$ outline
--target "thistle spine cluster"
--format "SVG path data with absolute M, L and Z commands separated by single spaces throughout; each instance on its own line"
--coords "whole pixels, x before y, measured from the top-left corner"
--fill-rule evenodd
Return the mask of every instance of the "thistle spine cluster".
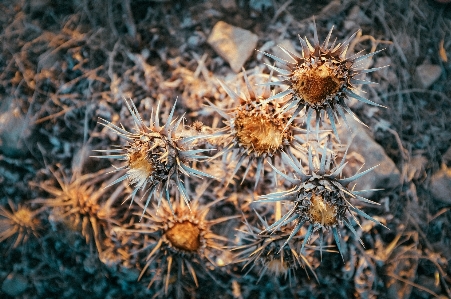
M 106 158 L 119 158 L 126 161 L 126 165 L 120 168 L 127 172 L 112 184 L 116 184 L 126 179 L 135 187 L 131 197 L 133 201 L 138 191 L 143 190 L 146 197 L 143 212 L 144 216 L 154 195 L 158 204 L 155 208 L 158 214 L 162 196 L 166 194 L 167 203 L 178 224 L 166 231 L 154 248 L 159 248 L 167 243 L 176 249 L 172 254 L 187 256 L 186 251 L 198 246 L 199 231 L 205 231 L 173 211 L 171 196 L 170 181 L 175 182 L 177 192 L 189 208 L 189 197 L 181 176 L 215 177 L 205 172 L 188 166 L 187 162 L 202 163 L 208 150 L 195 148 L 189 144 L 195 140 L 221 139 L 219 151 L 209 161 L 222 156 L 222 162 L 235 164 L 232 170 L 222 182 L 226 186 L 234 181 L 236 174 L 241 173 L 243 182 L 248 174 L 253 173 L 255 190 L 268 169 L 274 173 L 273 179 L 276 186 L 278 177 L 292 185 L 291 189 L 263 195 L 255 202 L 266 203 L 275 203 L 280 213 L 273 216 L 271 224 L 261 218 L 262 228 L 260 232 L 248 224 L 247 232 L 250 243 L 238 245 L 233 249 L 238 251 L 237 260 L 246 261 L 245 267 L 251 263 L 261 263 L 263 275 L 266 271 L 287 275 L 298 265 L 304 267 L 309 262 L 303 262 L 306 247 L 315 231 L 320 235 L 319 245 L 322 250 L 324 234 L 331 231 L 337 247 L 343 259 L 344 245 L 340 235 L 341 226 L 345 226 L 363 243 L 358 237 L 352 222 L 359 223 L 358 216 L 380 223 L 355 206 L 356 202 L 376 203 L 360 195 L 360 191 L 346 189 L 349 184 L 373 170 L 376 166 L 347 178 L 342 178 L 342 171 L 346 164 L 346 152 L 340 163 L 335 162 L 334 139 L 339 140 L 337 125 L 338 114 L 349 127 L 344 111 L 358 120 L 345 101 L 351 97 L 368 104 L 382 106 L 358 95 L 356 85 L 369 83 L 358 77 L 378 69 L 359 69 L 360 62 L 376 54 L 346 56 L 347 49 L 355 33 L 342 43 L 329 43 L 332 33 L 331 29 L 324 42 L 320 44 L 315 24 L 313 46 L 307 38 L 299 38 L 303 53 L 299 56 L 282 48 L 293 61 L 286 61 L 269 53 L 263 53 L 278 62 L 283 68 L 270 65 L 271 73 L 261 89 L 253 88 L 257 75 L 252 83 L 247 73 L 243 70 L 244 87 L 247 93 L 237 92 L 220 80 L 220 84 L 231 100 L 231 105 L 225 110 L 212 103 L 210 105 L 225 121 L 225 126 L 220 129 L 210 128 L 211 135 L 181 136 L 179 127 L 183 118 L 174 118 L 175 104 L 165 124 L 160 125 L 158 106 L 150 121 L 150 126 L 145 125 L 132 101 L 124 99 L 137 128 L 132 133 L 103 119 L 102 124 L 117 133 L 127 141 L 125 148 L 115 150 L 121 154 L 102 156 Z M 332 130 L 332 135 L 322 128 L 327 118 Z M 272 80 L 274 71 L 280 73 L 281 81 Z M 311 126 L 313 111 L 316 115 L 315 126 Z M 303 236 L 299 235 L 305 225 L 307 229 Z M 185 240 L 187 236 L 195 236 L 195 240 Z M 151 255 L 153 260 L 157 249 L 153 249 Z M 182 234 L 186 237 L 177 237 L 177 233 Z M 271 91 L 271 86 L 279 91 Z M 240 172 L 244 166 L 244 173 Z
M 362 243 L 354 227 L 360 217 L 382 224 L 355 206 L 359 202 L 378 204 L 360 195 L 364 191 L 348 189 L 348 185 L 373 170 L 376 166 L 348 177 L 343 177 L 342 172 L 346 165 L 346 151 L 339 163 L 334 149 L 338 135 L 338 115 L 349 126 L 344 111 L 358 120 L 346 102 L 350 97 L 371 105 L 382 106 L 358 95 L 356 85 L 372 83 L 358 77 L 381 68 L 359 69 L 361 61 L 370 58 L 378 52 L 346 57 L 346 51 L 355 34 L 339 44 L 330 43 L 332 28 L 321 45 L 315 26 L 313 44 L 306 38 L 300 38 L 302 49 L 301 57 L 282 48 L 292 61 L 286 61 L 270 53 L 263 53 L 281 66 L 269 65 L 270 73 L 265 82 L 259 82 L 258 73 L 251 76 L 244 70 L 241 94 L 220 80 L 220 84 L 231 104 L 226 109 L 209 102 L 209 106 L 222 117 L 225 125 L 220 128 L 208 128 L 208 134 L 198 133 L 204 125 L 198 122 L 186 126 L 183 115 L 176 116 L 176 101 L 172 106 L 165 121 L 161 119 L 160 102 L 152 110 L 150 120 L 143 120 L 133 100 L 123 98 L 134 125 L 131 129 L 101 118 L 99 123 L 125 140 L 111 149 L 100 149 L 98 158 L 118 160 L 120 164 L 113 163 L 115 174 L 111 175 L 102 170 L 98 174 L 86 175 L 79 174 L 68 180 L 58 173 L 52 173 L 59 184 L 58 188 L 44 183 L 41 188 L 54 197 L 50 200 L 39 200 L 35 203 L 45 204 L 82 227 L 81 232 L 87 243 L 94 243 L 103 262 L 128 258 L 115 252 L 120 243 L 131 247 L 129 255 L 140 256 L 140 252 L 147 252 L 139 277 L 151 276 L 148 286 L 161 285 L 162 295 L 169 292 L 171 275 L 176 272 L 177 280 L 181 281 L 185 267 L 197 287 L 199 272 L 206 272 L 217 264 L 212 257 L 217 251 L 222 253 L 228 240 L 212 231 L 211 227 L 236 217 L 224 217 L 206 220 L 212 205 L 220 203 L 222 198 L 214 200 L 201 199 L 212 180 L 220 180 L 224 191 L 231 183 L 237 189 L 236 175 L 243 181 L 250 176 L 255 191 L 267 177 L 279 191 L 260 195 L 256 203 L 273 205 L 276 212 L 265 219 L 256 212 L 259 224 L 250 224 L 245 217 L 243 226 L 239 231 L 244 236 L 232 247 L 233 257 L 228 263 L 241 263 L 249 271 L 256 266 L 260 268 L 260 278 L 266 273 L 289 276 L 300 268 L 308 268 L 313 273 L 306 250 L 314 251 L 312 237 L 318 232 L 320 252 L 323 247 L 324 235 L 330 231 L 344 261 L 344 242 L 339 232 L 344 225 Z M 32 234 L 36 235 L 40 224 L 32 220 L 19 221 L 16 214 L 22 211 L 11 206 L 13 214 L 0 207 L 1 224 L 9 229 L 0 232 L 0 241 L 15 235 L 14 247 L 23 242 Z M 233 165 L 222 179 L 210 174 L 208 169 L 217 164 Z M 115 207 L 111 200 L 122 202 L 131 200 L 128 213 Z M 205 187 L 199 195 L 190 190 L 203 179 Z M 132 247 L 138 243 L 136 234 L 144 235 L 146 245 L 141 248 Z M 120 223 L 121 213 L 133 219 L 128 225 Z M 280 81 L 274 81 L 274 72 L 279 73 Z M 158 278 L 163 268 L 166 272 L 164 278 Z M 180 283 L 176 288 L 176 294 L 182 292 Z M 213 145 L 218 148 L 216 154 L 211 154 Z M 140 214 L 139 220 L 135 221 L 133 214 Z M 113 194 L 107 192 L 108 188 L 115 188 Z M 107 193 L 110 200 L 103 201 Z M 312 126 L 314 112 L 317 116 Z M 98 190 L 100 180 L 102 189 Z

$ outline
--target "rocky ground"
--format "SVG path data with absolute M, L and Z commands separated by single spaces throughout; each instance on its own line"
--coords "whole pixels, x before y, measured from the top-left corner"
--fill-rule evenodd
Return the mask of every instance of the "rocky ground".
M 0 5 L 1 42 L 0 63 L 0 207 L 0 298 L 113 298 L 168 297 L 177 295 L 157 293 L 163 288 L 157 283 L 147 288 L 150 278 L 137 281 L 144 259 L 133 236 L 124 241 L 113 240 L 121 257 L 114 263 L 98 254 L 98 244 L 88 242 L 76 228 L 70 229 L 72 218 L 61 221 L 50 201 L 58 185 L 57 179 L 75 177 L 78 170 L 101 186 L 105 168 L 111 167 L 111 161 L 89 157 L 94 149 L 105 149 L 120 142 L 117 135 L 98 124 L 99 117 L 130 128 L 132 123 L 122 98 L 132 98 L 144 119 L 149 119 L 152 107 L 158 101 L 162 102 L 164 118 L 177 97 L 176 115 L 185 114 L 187 125 L 197 120 L 210 127 L 221 126 L 221 119 L 205 104 L 207 100 L 219 105 L 228 97 L 216 79 L 233 85 L 243 69 L 268 74 L 273 61 L 254 49 L 284 56 L 278 44 L 295 53 L 302 52 L 298 35 L 313 39 L 313 24 L 315 20 L 321 42 L 334 25 L 333 37 L 340 41 L 360 29 L 348 52 L 384 50 L 368 61 L 366 67 L 390 66 L 367 76 L 377 83 L 364 86 L 367 98 L 388 108 L 381 108 L 353 101 L 348 104 L 368 128 L 352 123 L 354 136 L 345 174 L 353 174 L 364 164 L 364 169 L 380 164 L 373 173 L 358 180 L 356 189 L 382 189 L 369 195 L 381 206 L 365 206 L 365 211 L 386 225 L 387 229 L 365 220 L 359 230 L 365 249 L 350 236 L 344 236 L 347 246 L 344 264 L 332 243 L 320 262 L 316 251 L 309 258 L 314 273 L 298 269 L 291 280 L 264 275 L 258 283 L 258 269 L 249 272 L 234 264 L 226 249 L 215 262 L 223 267 L 206 266 L 209 274 L 199 273 L 199 287 L 187 275 L 184 298 L 451 298 L 451 126 L 449 119 L 451 108 L 451 4 L 441 4 L 431 0 L 391 1 L 352 0 L 314 1 L 251 0 L 189 1 L 101 1 L 4 0 Z M 226 197 L 219 205 L 211 209 L 209 218 L 246 215 L 251 223 L 259 222 L 249 205 L 254 195 L 252 180 L 223 189 L 215 182 L 205 191 L 211 198 Z M 228 236 L 227 246 L 233 246 L 235 231 L 244 219 L 237 218 L 217 228 L 216 233 Z M 121 228 L 130 228 L 128 205 L 117 199 L 114 204 Z M 14 231 L 14 223 L 21 219 L 35 229 Z M 342 144 L 351 141 L 346 128 L 340 131 Z M 24 206 L 33 211 L 23 216 L 16 212 Z M 272 188 L 263 186 L 254 191 L 257 196 Z M 102 195 L 113 199 L 117 194 L 107 189 Z M 16 236 L 26 237 L 15 245 Z M 264 208 L 255 206 L 259 213 L 265 213 Z M 76 217 L 82 212 L 66 213 Z M 178 284 L 171 276 L 170 285 Z

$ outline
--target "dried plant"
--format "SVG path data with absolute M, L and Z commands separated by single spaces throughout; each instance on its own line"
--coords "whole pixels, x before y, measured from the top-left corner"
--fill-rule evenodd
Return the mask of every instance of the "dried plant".
M 52 208 L 52 214 L 51 218 L 58 222 L 63 223 L 69 228 L 75 231 L 80 231 L 88 244 L 94 242 L 96 246 L 98 253 L 101 254 L 104 248 L 104 239 L 109 237 L 109 231 L 113 224 L 119 225 L 117 218 L 117 208 L 113 205 L 123 193 L 123 186 L 119 186 L 112 194 L 104 188 L 112 182 L 107 180 L 107 170 L 101 170 L 95 173 L 82 174 L 78 171 L 73 171 L 75 172 L 68 178 L 61 169 L 60 171 L 51 171 L 59 186 L 55 186 L 53 180 L 48 180 L 38 186 L 50 194 L 50 198 L 34 200 L 36 202 Z
M 242 178 L 243 181 L 255 162 L 257 166 L 255 173 L 255 188 L 261 177 L 264 170 L 264 164 L 266 160 L 274 162 L 276 157 L 280 157 L 282 152 L 286 152 L 293 156 L 292 150 L 299 151 L 305 151 L 302 146 L 303 140 L 298 136 L 303 130 L 293 124 L 289 126 L 288 122 L 290 115 L 282 112 L 279 104 L 274 101 L 270 102 L 265 101 L 271 96 L 271 91 L 268 83 L 263 84 L 266 85 L 262 91 L 253 88 L 245 71 L 243 71 L 243 75 L 247 91 L 248 92 L 239 94 L 220 81 L 222 87 L 233 101 L 233 107 L 226 110 L 220 108 L 212 104 L 211 105 L 225 120 L 226 126 L 220 130 L 216 135 L 221 136 L 227 141 L 222 150 L 215 156 L 222 156 L 226 157 L 230 153 L 234 154 L 230 160 L 237 161 L 235 168 L 229 178 L 229 182 L 233 178 L 241 166 L 247 161 L 247 165 L 246 170 Z M 271 82 L 272 75 L 269 75 L 268 82 Z
M 177 294 L 181 293 L 186 269 L 193 280 L 198 287 L 198 274 L 207 272 L 211 265 L 216 266 L 215 256 L 224 251 L 224 244 L 228 239 L 212 232 L 212 226 L 216 225 L 235 217 L 226 217 L 210 220 L 206 218 L 210 208 L 222 199 L 217 200 L 204 205 L 199 202 L 200 198 L 198 195 L 191 203 L 190 208 L 182 201 L 174 201 L 171 208 L 168 202 L 163 202 L 159 208 L 154 203 L 151 209 L 146 209 L 142 222 L 136 224 L 136 232 L 151 237 L 143 246 L 140 251 L 150 251 L 146 259 L 145 265 L 141 272 L 140 279 L 146 275 L 151 275 L 151 279 L 148 285 L 164 283 L 164 294 L 168 294 L 169 285 L 174 283 Z M 175 273 L 175 282 L 171 282 Z
M 113 182 L 109 186 L 116 184 L 127 179 L 135 185 L 133 193 L 130 195 L 132 204 L 139 190 L 146 190 L 146 199 L 143 214 L 151 200 L 154 195 L 159 206 L 164 193 L 169 203 L 171 181 L 174 181 L 180 194 L 188 205 L 189 197 L 182 180 L 181 175 L 207 177 L 213 178 L 212 176 L 188 166 L 189 162 L 197 161 L 207 156 L 201 155 L 210 149 L 192 149 L 190 145 L 194 140 L 209 137 L 204 135 L 188 136 L 183 136 L 177 131 L 184 118 L 173 118 L 175 108 L 174 104 L 165 124 L 160 126 L 160 104 L 156 107 L 155 112 L 151 114 L 150 125 L 146 126 L 133 102 L 123 98 L 135 124 L 134 130 L 130 132 L 121 127 L 115 125 L 103 118 L 99 123 L 118 134 L 122 138 L 126 140 L 127 144 L 116 149 L 104 150 L 96 150 L 100 152 L 106 152 L 114 154 L 102 156 L 95 156 L 101 158 L 111 158 L 126 161 L 124 165 L 116 169 L 116 171 L 126 170 L 126 173 Z
M 333 28 L 333 26 L 322 45 L 319 41 L 315 23 L 314 25 L 313 47 L 307 38 L 299 38 L 302 48 L 301 57 L 282 47 L 280 47 L 292 60 L 286 61 L 274 55 L 264 52 L 264 54 L 278 62 L 287 69 L 284 69 L 269 65 L 274 70 L 278 71 L 282 77 L 281 81 L 271 83 L 271 85 L 288 85 L 287 89 L 270 97 L 267 101 L 282 98 L 289 95 L 291 97 L 281 111 L 287 111 L 296 107 L 291 120 L 296 117 L 305 107 L 307 128 L 310 130 L 313 111 L 316 111 L 316 128 L 318 128 L 326 112 L 334 132 L 338 138 L 336 125 L 337 111 L 348 125 L 343 108 L 355 119 L 360 122 L 344 100 L 350 97 L 365 103 L 377 106 L 384 107 L 359 95 L 356 85 L 361 84 L 369 84 L 374 83 L 360 79 L 361 74 L 370 73 L 384 68 L 360 69 L 364 60 L 372 57 L 380 51 L 362 55 L 361 52 L 346 58 L 348 46 L 357 33 L 352 35 L 343 42 L 336 45 L 335 42 L 329 44 Z
M 0 206 L 0 242 L 8 240 L 12 243 L 11 248 L 15 248 L 26 243 L 28 239 L 32 236 L 39 238 L 39 230 L 42 229 L 42 224 L 38 216 L 43 210 L 41 209 L 33 210 L 26 206 L 22 205 L 17 206 L 10 200 L 8 200 L 9 210 L 6 207 Z
M 298 235 L 294 237 L 290 236 L 290 227 L 284 227 L 271 233 L 268 232 L 269 224 L 257 213 L 263 228 L 263 234 L 262 229 L 252 225 L 245 219 L 244 221 L 245 225 L 244 229 L 238 231 L 243 235 L 239 238 L 243 245 L 232 246 L 232 250 L 239 252 L 233 257 L 233 263 L 244 263 L 243 269 L 248 268 L 247 274 L 256 266 L 260 268 L 259 273 L 259 281 L 265 274 L 278 277 L 282 276 L 290 281 L 291 284 L 295 272 L 304 267 L 307 273 L 307 268 L 316 276 L 311 265 L 306 256 L 300 252 L 302 237 Z
M 257 202 L 271 202 L 288 201 L 291 205 L 289 211 L 282 217 L 264 230 L 263 232 L 272 232 L 289 223 L 294 223 L 294 227 L 287 241 L 288 243 L 300 230 L 308 222 L 308 230 L 304 238 L 301 251 L 307 243 L 313 232 L 318 231 L 320 236 L 320 246 L 322 246 L 324 232 L 331 229 L 339 251 L 343 255 L 343 251 L 340 240 L 339 227 L 344 223 L 349 230 L 358 238 L 349 216 L 357 223 L 359 222 L 355 215 L 359 215 L 376 223 L 382 225 L 381 223 L 353 205 L 352 200 L 356 200 L 377 205 L 379 204 L 367 199 L 360 195 L 364 191 L 357 191 L 346 188 L 349 184 L 373 170 L 376 166 L 347 178 L 340 178 L 342 170 L 346 165 L 346 152 L 339 165 L 334 165 L 333 153 L 326 147 L 318 147 L 310 146 L 308 153 L 308 172 L 305 173 L 300 162 L 292 160 L 288 155 L 284 154 L 283 158 L 293 169 L 296 175 L 294 179 L 274 168 L 276 172 L 294 185 L 292 189 L 261 196 Z

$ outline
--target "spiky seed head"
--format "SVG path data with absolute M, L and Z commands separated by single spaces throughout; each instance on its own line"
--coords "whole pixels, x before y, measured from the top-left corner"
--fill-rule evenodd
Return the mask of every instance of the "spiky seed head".
M 245 229 L 239 231 L 242 235 L 241 239 L 246 244 L 232 247 L 232 251 L 238 251 L 234 259 L 234 263 L 245 263 L 243 268 L 249 268 L 249 272 L 257 264 L 260 268 L 260 276 L 260 280 L 265 274 L 278 277 L 282 276 L 291 280 L 292 273 L 297 269 L 307 267 L 313 272 L 310 264 L 305 256 L 299 253 L 302 241 L 299 235 L 291 235 L 291 228 L 287 226 L 269 233 L 251 225 L 246 221 Z M 259 214 L 258 216 L 262 225 L 266 229 L 270 226 Z
M 209 230 L 209 223 L 202 217 L 196 213 L 189 213 L 188 207 L 185 207 L 186 211 L 178 207 L 175 211 L 175 217 L 169 217 L 166 214 L 168 222 L 164 227 L 162 233 L 162 239 L 168 248 L 173 252 L 177 254 L 203 256 L 207 241 L 205 237 L 207 230 Z
M 12 249 L 26 242 L 30 236 L 34 235 L 36 237 L 40 237 L 38 232 L 42 227 L 41 220 L 36 216 L 42 211 L 38 210 L 32 210 L 28 207 L 23 205 L 16 206 L 11 200 L 9 203 L 10 211 L 4 207 L 0 207 L 0 243 L 8 239 L 12 238 Z
M 62 169 L 55 171 L 51 170 L 54 178 L 37 185 L 50 194 L 49 198 L 43 199 L 38 199 L 33 201 L 53 209 L 52 217 L 59 223 L 63 223 L 68 228 L 82 234 L 88 244 L 94 242 L 96 246 L 98 253 L 102 253 L 104 246 L 103 241 L 108 235 L 111 224 L 116 222 L 115 218 L 117 211 L 113 204 L 121 194 L 124 188 L 123 186 L 118 187 L 112 194 L 104 187 L 117 179 L 117 175 L 107 180 L 108 171 L 104 170 L 100 170 L 94 173 L 82 174 L 76 170 L 69 178 L 64 173 Z M 55 178 L 59 186 L 55 186 Z
M 299 231 L 304 224 L 308 223 L 309 227 L 302 248 L 307 243 L 313 232 L 319 231 L 322 236 L 323 231 L 332 230 L 339 251 L 342 252 L 338 230 L 339 226 L 344 224 L 358 237 L 349 216 L 357 223 L 359 223 L 355 215 L 359 215 L 376 223 L 382 224 L 353 205 L 351 202 L 356 200 L 368 203 L 378 204 L 361 196 L 360 191 L 356 191 L 347 189 L 347 185 L 375 168 L 371 168 L 348 178 L 340 178 L 343 169 L 345 165 L 346 152 L 340 164 L 336 165 L 333 159 L 334 153 L 325 147 L 323 148 L 310 146 L 308 154 L 308 166 L 309 172 L 305 173 L 299 161 L 294 161 L 286 155 L 283 156 L 287 163 L 293 166 L 294 170 L 299 179 L 286 176 L 284 177 L 294 183 L 294 187 L 290 190 L 270 194 L 262 196 L 260 202 L 275 202 L 287 200 L 293 204 L 293 208 L 288 211 L 280 220 L 267 227 L 264 232 L 275 231 L 292 222 L 296 223 L 294 232 Z
M 131 100 L 123 99 L 135 123 L 135 128 L 131 132 L 113 124 L 107 120 L 101 119 L 100 124 L 115 132 L 126 141 L 126 145 L 113 150 L 98 150 L 102 152 L 111 152 L 111 155 L 101 156 L 95 156 L 101 158 L 110 158 L 124 160 L 125 164 L 116 171 L 127 170 L 124 174 L 110 185 L 113 185 L 128 179 L 130 183 L 135 185 L 134 190 L 130 197 L 132 203 L 138 191 L 145 190 L 146 201 L 145 208 L 149 205 L 151 198 L 155 196 L 160 204 L 163 194 L 169 199 L 171 181 L 175 183 L 183 199 L 188 205 L 189 199 L 181 178 L 181 174 L 197 176 L 213 177 L 205 173 L 190 167 L 188 163 L 202 159 L 207 156 L 200 155 L 210 149 L 192 150 L 193 140 L 209 138 L 205 135 L 187 136 L 181 133 L 179 128 L 183 118 L 178 119 L 174 118 L 175 104 L 173 105 L 165 124 L 160 126 L 160 103 L 152 113 L 149 127 L 145 125 L 134 104 Z
M 282 112 L 279 104 L 275 101 L 268 100 L 271 96 L 271 91 L 268 84 L 272 79 L 272 74 L 269 75 L 268 82 L 262 85 L 266 85 L 263 90 L 258 90 L 251 87 L 251 80 L 258 82 L 257 76 L 248 78 L 246 71 L 242 71 L 247 92 L 237 93 L 221 81 L 221 85 L 233 102 L 232 108 L 225 110 L 220 108 L 210 103 L 212 107 L 222 116 L 227 120 L 225 122 L 226 126 L 220 132 L 226 141 L 224 147 L 216 156 L 222 155 L 226 156 L 231 151 L 238 161 L 230 177 L 229 183 L 243 164 L 247 161 L 247 168 L 245 174 L 242 179 L 244 180 L 247 174 L 252 167 L 255 161 L 257 165 L 255 175 L 255 186 L 256 188 L 264 168 L 264 164 L 267 159 L 271 160 L 285 152 L 290 153 L 293 148 L 299 151 L 303 150 L 301 145 L 294 136 L 301 131 L 293 122 L 291 115 Z
M 197 286 L 197 279 L 198 271 L 204 272 L 209 270 L 206 266 L 206 262 L 211 262 L 214 267 L 213 258 L 216 253 L 221 252 L 223 243 L 225 239 L 212 231 L 212 226 L 223 222 L 231 218 L 229 217 L 223 217 L 218 219 L 208 220 L 206 217 L 212 205 L 219 201 L 218 200 L 202 206 L 199 202 L 199 196 L 191 202 L 190 208 L 182 201 L 166 201 L 162 202 L 160 208 L 155 204 L 147 208 L 141 222 L 135 224 L 136 228 L 135 232 L 153 237 L 155 241 L 149 243 L 145 249 L 150 251 L 146 259 L 146 263 L 141 272 L 139 280 L 143 277 L 145 273 L 155 271 L 162 269 L 168 273 L 162 273 L 159 279 L 154 278 L 149 282 L 149 287 L 154 283 L 164 283 L 164 292 L 167 294 L 170 281 L 176 275 L 174 285 L 179 286 L 183 279 L 182 269 L 187 269 Z
M 346 55 L 350 41 L 355 37 L 356 32 L 342 43 L 335 44 L 335 42 L 330 45 L 329 43 L 333 28 L 329 32 L 323 44 L 319 43 L 316 25 L 314 23 L 314 41 L 313 46 L 308 39 L 299 37 L 302 47 L 302 55 L 294 54 L 281 47 L 290 57 L 289 62 L 271 54 L 263 52 L 264 54 L 280 63 L 285 69 L 278 68 L 274 66 L 268 66 L 281 74 L 282 80 L 271 84 L 276 85 L 286 84 L 289 88 L 270 98 L 275 99 L 291 96 L 287 103 L 283 108 L 283 111 L 289 110 L 295 107 L 294 117 L 305 108 L 307 117 L 307 126 L 310 127 L 311 115 L 310 110 L 316 111 L 318 123 L 321 123 L 324 113 L 328 114 L 335 136 L 337 135 L 336 122 L 337 113 L 342 117 L 348 126 L 343 109 L 360 122 L 344 101 L 348 98 L 354 98 L 365 103 L 377 106 L 384 107 L 359 95 L 357 85 L 374 83 L 357 78 L 363 74 L 372 72 L 383 68 L 362 69 L 362 61 L 375 55 L 378 51 L 365 55 L 356 54 L 346 58 Z
M 281 238 L 277 238 L 276 236 L 271 237 L 265 241 L 262 245 L 264 248 L 260 257 L 259 261 L 263 267 L 263 269 L 267 268 L 266 269 L 269 275 L 282 276 L 288 277 L 289 271 L 297 268 L 298 266 L 295 255 L 294 257 L 295 252 L 291 250 L 289 245 L 285 243 L 286 239 L 290 235 L 285 233 L 285 236 Z
M 142 185 L 148 178 L 152 176 L 157 180 L 168 180 L 171 170 L 175 167 L 177 151 L 182 149 L 173 148 L 173 144 L 162 135 L 149 133 L 144 133 L 126 146 L 126 157 L 128 164 L 127 174 L 129 179 L 132 184 Z

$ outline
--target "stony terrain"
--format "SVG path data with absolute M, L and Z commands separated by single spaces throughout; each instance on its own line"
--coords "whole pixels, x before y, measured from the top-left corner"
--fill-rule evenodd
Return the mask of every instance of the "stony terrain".
M 364 85 L 366 96 L 387 109 L 350 100 L 350 107 L 368 127 L 352 122 L 352 135 L 345 126 L 340 129 L 341 142 L 345 144 L 352 141 L 344 174 L 350 176 L 360 169 L 378 165 L 374 172 L 358 180 L 355 189 L 382 189 L 367 195 L 380 206 L 364 205 L 364 210 L 389 229 L 363 219 L 358 231 L 366 248 L 350 235 L 343 235 L 346 245 L 345 262 L 340 258 L 332 238 L 322 257 L 311 246 L 309 259 L 313 272 L 297 269 L 292 280 L 265 274 L 261 278 L 257 268 L 249 272 L 233 262 L 233 255 L 225 248 L 215 261 L 217 267 L 207 264 L 208 274 L 199 270 L 197 287 L 187 272 L 182 283 L 170 275 L 170 285 L 183 284 L 184 298 L 451 298 L 451 125 L 449 119 L 451 108 L 451 5 L 423 0 L 378 1 L 364 0 L 301 1 L 263 0 L 178 1 L 174 0 L 126 1 L 6 0 L 0 3 L 1 48 L 0 57 L 0 292 L 0 298 L 137 298 L 182 296 L 171 291 L 164 295 L 164 283 L 157 282 L 148 288 L 150 277 L 138 278 L 147 254 L 138 247 L 152 239 L 138 238 L 132 232 L 124 242 L 117 230 L 99 244 L 89 242 L 80 228 L 90 221 L 77 210 L 61 216 L 50 198 L 58 198 L 58 179 L 93 181 L 101 196 L 109 198 L 116 214 L 110 224 L 127 231 L 138 221 L 141 208 L 120 204 L 132 190 L 127 184 L 113 189 L 102 188 L 117 177 L 104 173 L 115 162 L 89 157 L 97 154 L 93 150 L 110 148 L 121 143 L 117 134 L 98 124 L 99 117 L 128 128 L 134 125 L 123 98 L 132 98 L 144 120 L 150 119 L 152 107 L 160 100 L 163 120 L 177 97 L 176 115 L 185 114 L 186 126 L 200 120 L 206 128 L 222 127 L 222 119 L 207 105 L 207 101 L 220 105 L 229 101 L 217 78 L 231 85 L 242 79 L 242 69 L 267 75 L 273 61 L 255 49 L 281 56 L 286 55 L 277 44 L 297 54 L 302 51 L 297 35 L 313 38 L 313 21 L 322 41 L 334 25 L 333 37 L 340 41 L 361 29 L 349 47 L 349 53 L 384 50 L 367 61 L 366 68 L 390 66 L 367 76 L 377 84 Z M 272 209 L 251 203 L 257 196 L 274 191 L 268 182 L 254 190 L 252 177 L 240 184 L 240 179 L 226 188 L 216 181 L 205 187 L 205 201 L 225 198 L 211 209 L 208 220 L 231 215 L 236 217 L 215 227 L 213 233 L 227 237 L 226 248 L 233 247 L 237 228 L 243 229 L 244 217 L 255 226 L 259 221 L 253 210 L 269 218 Z M 10 236 L 11 222 L 8 217 L 25 205 L 32 213 L 16 216 L 33 229 Z M 228 174 L 213 163 L 204 167 L 221 178 Z M 186 185 L 194 195 L 205 185 L 196 179 Z M 110 256 L 97 254 L 103 246 L 113 248 Z M 15 244 L 16 236 L 26 238 Z M 78 228 L 74 219 L 81 220 Z

